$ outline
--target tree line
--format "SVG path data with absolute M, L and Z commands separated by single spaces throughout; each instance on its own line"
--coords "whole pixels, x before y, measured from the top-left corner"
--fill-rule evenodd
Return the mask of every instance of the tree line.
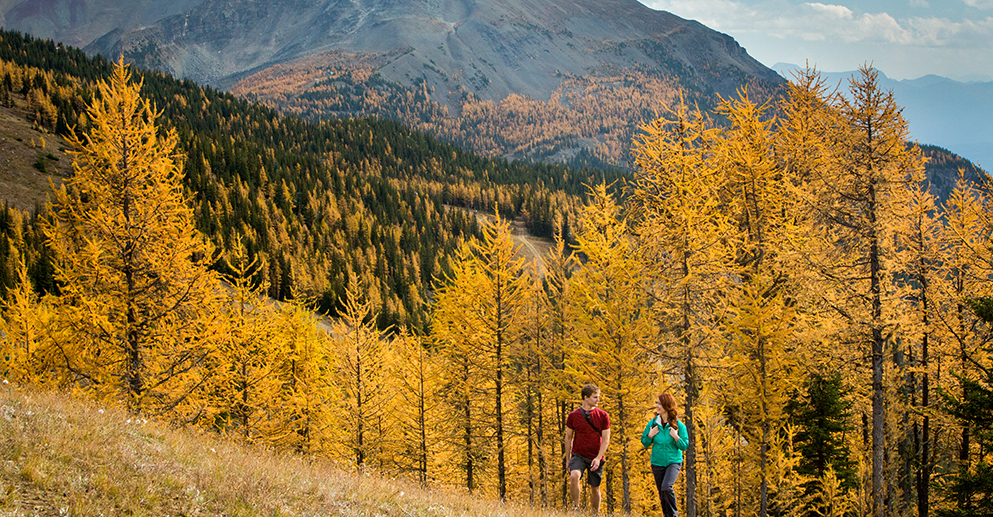
M 560 85 L 547 101 L 514 94 L 498 101 L 482 100 L 475 92 L 488 80 L 480 67 L 470 74 L 460 74 L 468 83 L 431 67 L 424 71 L 441 75 L 453 92 L 454 111 L 433 100 L 424 77 L 415 78 L 411 88 L 383 79 L 375 70 L 384 63 L 383 58 L 331 52 L 264 70 L 240 81 L 231 88 L 235 94 L 309 120 L 369 116 L 398 120 L 406 126 L 438 136 L 483 156 L 566 163 L 577 168 L 590 164 L 604 169 L 631 162 L 630 143 L 638 131 L 639 121 L 652 119 L 683 95 L 706 110 L 714 106 L 714 90 L 696 75 L 725 79 L 733 71 L 723 68 L 689 70 L 662 41 L 643 40 L 635 44 L 641 52 L 665 65 L 665 69 L 640 65 L 581 76 L 562 75 Z M 742 75 L 737 79 L 751 87 L 753 94 L 769 98 L 781 94 L 781 84 Z M 623 51 L 615 46 L 599 50 L 610 53 Z
M 569 235 L 584 194 L 583 185 L 591 176 L 622 177 L 619 171 L 601 173 L 558 166 L 484 159 L 388 120 L 359 119 L 307 122 L 196 84 L 151 72 L 143 72 L 143 92 L 162 113 L 161 126 L 176 129 L 183 160 L 183 185 L 193 199 L 197 227 L 220 249 L 230 249 L 232 240 L 242 240 L 249 255 L 266 263 L 255 275 L 255 283 L 266 281 L 269 295 L 282 301 L 295 290 L 311 298 L 323 312 L 336 315 L 350 275 L 361 275 L 371 287 L 381 329 L 394 325 L 427 327 L 425 302 L 432 277 L 443 270 L 463 234 L 479 235 L 478 222 L 462 208 L 519 217 L 532 234 L 550 236 L 557 230 Z M 0 33 L 0 91 L 6 104 L 23 109 L 40 130 L 66 136 L 83 136 L 92 126 L 84 107 L 98 95 L 93 80 L 110 75 L 111 64 L 98 56 L 91 59 L 78 50 L 7 31 Z M 34 262 L 45 252 L 37 250 L 25 255 L 29 270 L 42 274 L 50 268 Z M 6 279 L 14 276 L 13 259 L 4 260 Z M 50 287 L 51 277 L 35 283 Z M 223 261 L 213 265 L 223 271 Z

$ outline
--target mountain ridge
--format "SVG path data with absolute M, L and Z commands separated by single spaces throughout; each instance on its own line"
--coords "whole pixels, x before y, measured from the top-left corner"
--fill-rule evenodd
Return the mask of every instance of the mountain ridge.
M 760 103 L 778 94 L 786 81 L 750 56 L 733 38 L 667 12 L 650 9 L 637 0 L 499 0 L 349 0 L 273 0 L 183 0 L 169 7 L 166 0 L 133 0 L 121 5 L 112 0 L 36 0 L 0 0 L 0 15 L 5 16 L 8 29 L 32 31 L 36 37 L 77 42 L 88 55 L 119 56 L 136 65 L 257 100 L 280 109 L 304 96 L 321 98 L 306 109 L 312 121 L 330 117 L 377 116 L 391 118 L 490 157 L 569 163 L 575 166 L 616 166 L 630 162 L 630 145 L 640 126 L 682 100 L 708 109 L 719 95 L 730 98 L 743 86 Z M 344 85 L 347 91 L 332 91 L 343 68 L 363 79 Z M 287 65 L 307 84 L 281 85 Z M 277 95 L 270 99 L 250 85 L 261 84 Z M 376 105 L 385 87 L 391 110 Z M 417 107 L 392 109 L 416 96 Z M 354 96 L 369 101 L 364 104 L 350 101 Z
M 945 148 L 961 157 L 968 157 L 970 161 L 988 171 L 993 164 L 993 120 L 993 82 L 963 82 L 932 74 L 913 79 L 896 80 L 887 77 L 881 70 L 879 81 L 882 89 L 893 91 L 896 102 L 903 107 L 903 116 L 907 119 L 913 140 Z M 840 91 L 847 91 L 847 80 L 855 71 L 840 72 L 822 72 L 830 85 L 840 84 Z M 788 78 L 790 71 L 802 68 L 798 64 L 778 63 L 772 68 Z
M 115 12 L 109 0 L 80 3 L 76 14 L 58 13 L 65 0 L 44 0 L 31 9 L 32 1 L 4 0 L 7 27 L 79 46 L 88 52 L 112 56 L 122 53 L 141 66 L 158 69 L 224 90 L 252 71 L 327 50 L 386 55 L 407 48 L 379 70 L 385 78 L 410 86 L 420 78 L 436 91 L 432 99 L 451 106 L 450 92 L 456 98 L 470 92 L 482 99 L 499 100 L 515 93 L 546 101 L 559 84 L 561 75 L 585 75 L 597 70 L 645 65 L 665 68 L 666 64 L 634 43 L 651 39 L 664 45 L 673 58 L 700 76 L 709 87 L 722 94 L 733 93 L 745 77 L 755 77 L 775 83 L 781 78 L 753 58 L 730 37 L 666 12 L 653 10 L 634 0 L 550 0 L 540 3 L 523 0 L 495 0 L 487 3 L 470 0 L 368 0 L 348 2 L 288 0 L 260 3 L 249 0 L 184 0 L 167 9 L 163 0 L 134 0 L 128 13 Z

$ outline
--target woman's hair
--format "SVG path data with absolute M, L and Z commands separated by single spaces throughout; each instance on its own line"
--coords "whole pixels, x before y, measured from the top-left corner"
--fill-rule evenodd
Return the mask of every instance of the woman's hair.
M 674 426 L 677 422 L 678 410 L 676 407 L 676 401 L 673 395 L 667 393 L 663 393 L 658 396 L 658 402 L 667 412 L 668 423 Z

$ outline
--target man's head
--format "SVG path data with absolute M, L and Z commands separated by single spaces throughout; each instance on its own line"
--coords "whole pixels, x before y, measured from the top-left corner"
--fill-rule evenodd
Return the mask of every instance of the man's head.
M 581 390 L 581 394 L 584 404 L 591 406 L 596 406 L 599 400 L 600 389 L 594 384 L 590 383 L 583 386 Z

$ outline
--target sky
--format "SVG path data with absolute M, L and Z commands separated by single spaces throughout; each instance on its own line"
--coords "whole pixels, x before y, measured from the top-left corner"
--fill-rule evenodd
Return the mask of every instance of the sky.
M 893 80 L 914 79 L 931 74 L 961 81 L 993 81 L 993 0 L 830 0 L 814 1 L 792 0 L 638 0 L 651 8 L 670 12 L 683 18 L 694 20 L 734 38 L 750 55 L 770 68 L 780 62 L 801 65 L 807 63 L 824 72 L 846 72 L 868 63 Z

